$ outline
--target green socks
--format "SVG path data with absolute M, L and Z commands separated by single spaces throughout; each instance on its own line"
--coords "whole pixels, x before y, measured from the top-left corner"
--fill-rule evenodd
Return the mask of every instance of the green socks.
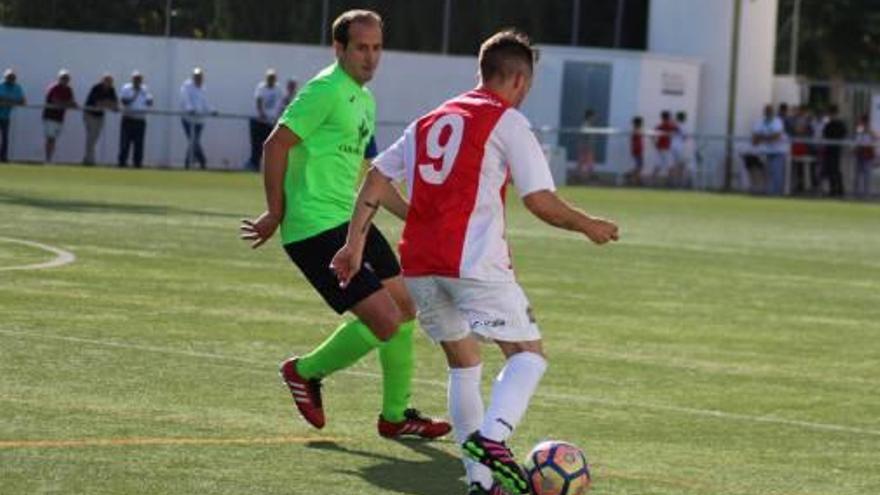
M 415 326 L 415 321 L 411 320 L 400 325 L 396 334 L 379 348 L 379 356 L 383 374 L 383 398 L 382 415 L 385 420 L 396 423 L 405 420 L 404 411 L 410 406 L 411 386 L 414 360 L 413 337 Z
M 297 371 L 306 379 L 323 378 L 337 371 L 351 366 L 372 350 L 378 347 L 380 362 L 383 373 L 383 396 L 382 417 L 389 422 L 399 422 L 405 419 L 404 412 L 409 406 L 414 359 L 413 354 L 413 336 L 415 328 L 414 320 L 402 324 L 393 338 L 383 343 L 358 319 L 343 324 L 327 339 L 318 347 L 308 354 L 300 357 L 297 366 Z
M 308 354 L 301 357 L 297 364 L 297 371 L 306 379 L 322 378 L 336 371 L 349 367 L 375 348 L 380 346 L 381 342 L 361 320 L 352 320 L 343 324 L 327 339 L 318 347 Z

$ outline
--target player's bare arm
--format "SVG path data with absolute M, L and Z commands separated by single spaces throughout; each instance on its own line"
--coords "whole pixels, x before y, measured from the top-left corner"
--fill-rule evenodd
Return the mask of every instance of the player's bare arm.
M 403 196 L 398 188 L 390 181 L 385 180 L 381 192 L 381 198 L 380 202 L 383 208 L 384 208 L 400 220 L 405 221 L 408 211 L 409 205 L 407 201 Z
M 583 233 L 593 242 L 600 245 L 612 241 L 617 241 L 619 237 L 619 230 L 617 225 L 612 221 L 590 215 L 570 205 L 553 192 L 548 190 L 543 190 L 526 195 L 522 200 L 529 211 L 544 222 L 559 228 Z
M 403 196 L 401 192 L 390 180 L 382 190 L 380 202 L 381 206 L 390 213 L 402 221 L 405 221 L 409 206 L 408 202 Z M 369 171 L 372 167 L 372 163 L 369 159 L 363 161 L 362 175 L 361 179 L 364 179 Z
M 242 240 L 251 240 L 251 248 L 258 248 L 268 240 L 274 234 L 284 215 L 284 200 L 283 185 L 287 167 L 287 155 L 290 149 L 301 141 L 299 137 L 285 126 L 280 125 L 275 127 L 263 146 L 264 168 L 264 186 L 267 205 L 267 209 L 255 219 L 243 219 L 240 227 Z
M 387 194 L 386 189 L 393 188 L 389 179 L 372 167 L 368 172 L 355 203 L 355 207 L 351 221 L 349 225 L 346 243 L 335 255 L 330 266 L 339 280 L 341 287 L 346 287 L 350 281 L 358 272 L 361 266 L 364 246 L 371 223 L 381 204 L 383 194 Z

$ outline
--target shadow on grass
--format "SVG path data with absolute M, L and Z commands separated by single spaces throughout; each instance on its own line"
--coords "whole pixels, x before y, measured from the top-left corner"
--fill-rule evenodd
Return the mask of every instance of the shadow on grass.
M 158 205 L 146 205 L 122 203 L 115 203 L 62 199 L 54 199 L 31 196 L 24 196 L 0 191 L 0 204 L 6 204 L 68 212 L 93 213 L 124 213 L 154 215 L 189 215 L 213 217 L 240 218 L 249 216 L 244 214 L 205 211 Z
M 460 459 L 450 454 L 441 447 L 444 443 L 415 440 L 396 441 L 400 445 L 407 447 L 413 451 L 413 459 L 394 457 L 378 453 L 349 448 L 334 442 L 314 442 L 307 444 L 308 448 L 324 450 L 353 455 L 377 461 L 376 463 L 356 470 L 339 469 L 339 472 L 360 477 L 374 486 L 401 494 L 414 495 L 453 495 L 465 492 L 466 487 L 460 479 L 465 473 Z

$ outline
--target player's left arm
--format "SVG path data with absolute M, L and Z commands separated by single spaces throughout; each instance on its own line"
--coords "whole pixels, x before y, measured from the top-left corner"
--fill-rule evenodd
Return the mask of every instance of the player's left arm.
M 570 205 L 557 195 L 548 164 L 539 143 L 532 132 L 525 117 L 517 111 L 512 111 L 504 116 L 498 127 L 499 138 L 503 144 L 503 152 L 509 166 L 513 181 L 527 209 L 534 215 L 543 221 L 558 228 L 581 232 L 596 244 L 603 244 L 609 241 L 618 239 L 618 227 L 614 222 L 590 215 L 583 211 Z

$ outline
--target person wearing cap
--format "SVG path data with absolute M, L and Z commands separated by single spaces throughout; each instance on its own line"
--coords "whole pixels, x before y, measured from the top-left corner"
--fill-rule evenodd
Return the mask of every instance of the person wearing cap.
M 97 83 L 90 89 L 84 107 L 83 118 L 86 135 L 85 153 L 83 160 L 83 165 L 93 165 L 95 161 L 95 146 L 103 128 L 105 110 L 118 111 L 118 98 L 114 86 L 113 76 L 106 72 Z
M 69 72 L 65 69 L 60 69 L 57 80 L 50 85 L 46 92 L 45 105 L 42 115 L 45 137 L 45 161 L 49 164 L 52 160 L 55 152 L 56 142 L 62 131 L 65 113 L 67 108 L 77 108 L 73 91 L 69 84 L 71 79 Z
M 138 71 L 134 71 L 131 78 L 131 82 L 125 84 L 120 91 L 120 98 L 123 110 L 120 132 L 120 147 L 118 161 L 118 167 L 126 167 L 129 151 L 133 146 L 133 163 L 135 168 L 141 168 L 143 159 L 143 145 L 146 127 L 146 117 L 145 113 L 153 104 L 153 97 L 143 82 L 143 75 Z
M 284 108 L 284 95 L 277 83 L 277 76 L 274 69 L 267 69 L 265 79 L 257 84 L 254 95 L 257 113 L 256 117 L 252 117 L 249 122 L 251 149 L 250 157 L 245 166 L 250 170 L 259 171 L 262 158 L 262 145 L 271 132 L 277 120 Z
M 8 143 L 10 123 L 11 119 L 12 107 L 16 105 L 24 105 L 26 101 L 23 91 L 20 85 L 16 83 L 16 74 L 10 67 L 4 71 L 2 84 L 0 84 L 0 139 L 2 139 L 2 143 L 0 143 L 0 162 L 8 162 Z
M 187 151 L 185 159 L 185 167 L 189 168 L 193 160 L 197 161 L 202 169 L 206 169 L 206 158 L 200 142 L 202 131 L 204 127 L 204 119 L 207 114 L 217 114 L 209 104 L 203 85 L 204 81 L 204 74 L 201 68 L 197 67 L 193 69 L 192 76 L 181 85 L 180 92 L 180 108 L 183 113 L 182 120 L 183 127 L 188 141 Z

